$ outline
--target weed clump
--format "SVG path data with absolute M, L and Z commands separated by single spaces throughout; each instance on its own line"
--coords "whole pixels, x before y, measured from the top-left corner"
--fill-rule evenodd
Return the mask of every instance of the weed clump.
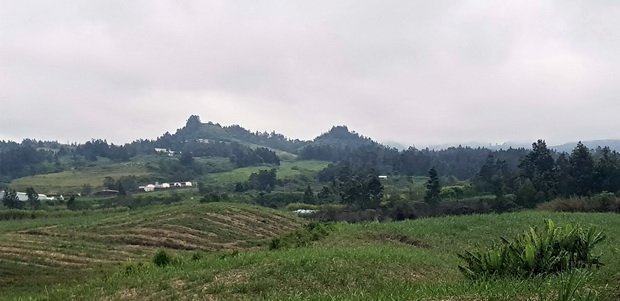
M 173 257 L 166 252 L 167 251 L 161 250 L 157 253 L 156 253 L 152 260 L 155 265 L 159 267 L 163 267 L 169 265 L 172 261 Z
M 269 250 L 274 250 L 293 247 L 301 247 L 309 245 L 312 241 L 317 241 L 327 236 L 331 230 L 331 228 L 328 224 L 316 222 L 311 222 L 304 226 L 304 228 L 284 235 L 280 237 L 272 239 L 269 245 Z
M 495 245 L 486 251 L 468 251 L 458 255 L 467 265 L 458 267 L 462 274 L 471 279 L 510 276 L 520 278 L 549 275 L 575 269 L 602 265 L 598 256 L 591 255 L 593 247 L 605 239 L 605 235 L 601 232 L 597 232 L 594 228 L 584 229 L 569 224 L 564 227 L 555 227 L 551 220 L 546 220 L 546 229 L 539 231 L 533 228 L 512 241 L 502 238 L 502 244 Z
M 124 272 L 126 275 L 130 275 L 134 274 L 143 269 L 144 269 L 144 266 L 142 262 L 140 262 L 136 264 L 132 263 L 129 263 L 124 266 Z

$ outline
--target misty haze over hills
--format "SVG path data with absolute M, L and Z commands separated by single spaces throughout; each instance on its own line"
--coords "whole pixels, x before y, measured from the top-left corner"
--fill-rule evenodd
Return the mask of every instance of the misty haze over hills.
M 513 148 L 523 148 L 530 149 L 533 142 L 505 142 L 500 144 L 498 143 L 470 142 L 457 144 L 451 143 L 423 146 L 413 145 L 417 148 L 426 148 L 438 150 L 461 146 L 475 148 L 485 148 L 491 150 L 496 150 Z M 620 151 L 620 139 L 605 139 L 601 140 L 587 140 L 581 141 L 584 145 L 590 149 L 594 149 L 607 146 L 612 150 Z M 570 153 L 578 143 L 578 141 L 572 141 L 561 144 L 548 146 L 553 149 L 559 152 L 565 152 Z M 397 142 L 389 141 L 383 143 L 384 145 L 402 150 L 406 149 L 410 146 L 406 146 Z

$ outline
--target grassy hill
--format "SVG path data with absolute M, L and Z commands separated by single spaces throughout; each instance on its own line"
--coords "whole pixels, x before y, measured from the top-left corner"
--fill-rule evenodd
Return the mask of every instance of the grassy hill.
M 595 271 L 586 288 L 597 294 L 599 300 L 617 300 L 620 287 L 620 263 L 618 246 L 620 242 L 620 221 L 615 214 L 568 214 L 537 212 L 521 212 L 501 215 L 479 215 L 425 219 L 390 223 L 336 224 L 328 237 L 309 246 L 271 251 L 263 250 L 242 251 L 236 256 L 219 253 L 206 253 L 201 257 L 182 257 L 182 253 L 177 253 L 179 259 L 169 266 L 161 268 L 148 264 L 130 272 L 119 270 L 116 274 L 95 278 L 77 286 L 66 285 L 48 289 L 47 293 L 39 295 L 41 300 L 87 299 L 92 300 L 356 300 L 555 300 L 558 288 L 567 280 L 565 276 L 519 280 L 512 279 L 471 282 L 460 275 L 456 267 L 460 262 L 455 253 L 478 246 L 488 246 L 499 241 L 499 236 L 510 237 L 527 230 L 530 225 L 542 225 L 544 219 L 551 218 L 560 226 L 570 222 L 602 229 L 609 237 L 596 251 L 602 253 L 603 267 Z M 251 207 L 243 207 L 238 210 L 258 210 Z M 290 229 L 296 223 L 292 220 Z
M 301 224 L 299 219 L 281 212 L 256 206 L 224 204 L 220 203 L 200 204 L 192 202 L 184 202 L 179 204 L 128 211 L 90 211 L 81 216 L 0 222 L 0 292 L 4 292 L 3 296 L 31 293 L 46 286 L 61 283 L 71 283 L 89 277 L 107 277 L 110 271 L 119 270 L 121 265 L 130 261 L 148 261 L 158 249 L 166 249 L 173 253 L 253 249 L 265 245 L 269 239 L 285 232 L 297 229 Z
M 329 163 L 325 161 L 313 161 L 309 160 L 307 161 L 285 161 L 281 162 L 280 166 L 272 167 L 277 169 L 277 175 L 278 179 L 285 179 L 303 175 L 305 174 L 310 177 L 315 173 L 327 167 Z M 215 185 L 220 185 L 224 186 L 233 185 L 238 182 L 244 182 L 248 180 L 249 176 L 253 173 L 257 173 L 258 171 L 273 168 L 268 166 L 253 166 L 249 167 L 239 168 L 229 172 L 215 173 L 207 176 L 208 182 Z
M 109 176 L 117 179 L 123 176 L 128 176 L 133 175 L 138 177 L 145 176 L 151 176 L 152 172 L 147 167 L 147 162 L 129 162 L 125 163 L 113 163 L 95 164 L 81 168 L 55 173 L 38 175 L 20 178 L 16 179 L 11 182 L 11 188 L 24 192 L 27 187 L 33 187 L 37 192 L 49 194 L 60 194 L 77 193 L 82 190 L 83 185 L 88 184 L 92 186 L 95 191 L 102 189 L 105 177 Z
M 29 187 L 33 187 L 37 192 L 47 194 L 67 194 L 80 192 L 85 184 L 91 185 L 94 191 L 102 190 L 105 177 L 109 176 L 117 180 L 123 176 L 150 177 L 156 176 L 156 171 L 149 169 L 148 165 L 156 165 L 151 157 L 150 159 L 124 163 L 104 163 L 56 173 L 31 176 L 15 179 L 10 183 L 10 187 L 19 191 L 24 191 Z M 278 179 L 288 179 L 303 175 L 310 177 L 327 166 L 329 162 L 308 160 L 306 161 L 283 161 L 280 166 L 273 166 L 277 169 Z M 226 186 L 233 185 L 238 182 L 247 181 L 251 173 L 255 173 L 261 170 L 273 168 L 269 166 L 253 166 L 249 167 L 239 168 L 226 172 L 220 172 L 210 173 L 206 178 L 209 184 Z M 195 159 L 202 164 L 211 164 L 215 168 L 226 169 L 230 164 L 226 158 L 199 158 Z

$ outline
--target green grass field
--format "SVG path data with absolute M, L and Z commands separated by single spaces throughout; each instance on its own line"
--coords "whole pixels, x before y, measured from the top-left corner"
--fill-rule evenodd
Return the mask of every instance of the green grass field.
M 89 280 L 79 284 L 48 286 L 45 292 L 21 292 L 21 296 L 41 300 L 322 300 L 538 300 L 538 294 L 551 301 L 565 277 L 561 276 L 523 280 L 506 279 L 471 282 L 458 273 L 457 265 L 461 263 L 456 254 L 466 249 L 498 243 L 500 236 L 511 237 L 527 230 L 530 225 L 542 226 L 545 219 L 552 218 L 559 227 L 569 222 L 585 226 L 595 226 L 609 236 L 595 251 L 602 254 L 603 267 L 595 271 L 586 288 L 597 294 L 600 300 L 617 300 L 620 292 L 620 220 L 617 214 L 527 212 L 435 218 L 386 223 L 336 224 L 332 233 L 324 239 L 306 247 L 270 251 L 250 241 L 280 233 L 279 221 L 287 221 L 289 231 L 300 224 L 297 219 L 258 207 L 221 204 L 202 204 L 204 211 L 237 212 L 242 216 L 268 214 L 264 218 L 273 217 L 267 226 L 255 222 L 245 225 L 236 223 L 249 219 L 229 214 L 229 230 L 216 230 L 218 237 L 228 237 L 228 244 L 240 237 L 230 231 L 265 231 L 263 236 L 252 235 L 244 242 L 235 242 L 241 251 L 235 256 L 212 247 L 191 259 L 198 246 L 214 242 L 204 232 L 219 226 L 227 219 L 219 218 L 210 228 L 204 219 L 186 219 L 194 205 L 187 204 L 138 212 L 73 220 L 54 229 L 52 221 L 27 221 L 23 227 L 4 227 L 2 245 L 11 240 L 14 248 L 35 249 L 37 244 L 45 244 L 51 254 L 59 252 L 61 244 L 71 244 L 73 260 L 85 267 L 97 267 L 102 260 L 121 262 L 125 256 L 143 264 L 128 272 L 120 266 L 114 272 L 94 272 Z M 130 244 L 132 238 L 162 241 L 167 237 L 174 240 L 189 234 L 197 236 L 197 241 L 188 238 L 177 244 L 176 262 L 162 269 L 148 262 L 155 250 L 166 246 L 144 243 Z M 35 233 L 55 233 L 59 236 L 42 234 L 42 242 L 22 238 L 28 231 Z M 110 239 L 121 230 L 126 238 Z M 33 255 L 31 261 L 39 265 L 53 264 L 35 260 Z M 20 296 L 11 288 L 5 296 Z M 184 244 L 193 246 L 193 250 L 182 250 Z M 165 233 L 190 228 L 170 236 Z M 4 262 L 3 272 L 13 268 Z M 66 235 L 75 235 L 69 243 Z M 102 244 L 112 244 L 110 248 L 103 248 Z M 60 260 L 49 254 L 45 258 Z M 150 232 L 153 238 L 143 237 Z M 33 272 L 40 267 L 32 265 Z
M 95 191 L 102 189 L 105 177 L 108 176 L 118 179 L 123 176 L 148 176 L 152 174 L 147 168 L 147 164 L 143 162 L 130 162 L 126 163 L 106 163 L 86 168 L 70 170 L 57 173 L 39 175 L 20 178 L 13 180 L 10 185 L 14 190 L 23 191 L 29 187 L 33 187 L 37 192 L 47 194 L 62 194 L 77 193 L 82 190 L 83 185 L 88 184 L 92 186 Z
M 291 178 L 305 174 L 309 175 L 317 172 L 327 167 L 328 162 L 322 161 L 283 161 L 278 167 L 272 167 L 277 169 L 277 179 L 284 179 Z M 268 170 L 272 168 L 268 166 L 255 166 L 249 167 L 239 168 L 229 172 L 215 173 L 207 176 L 209 184 L 226 186 L 233 185 L 238 182 L 246 182 L 252 173 L 256 173 L 261 170 Z
M 184 202 L 173 205 L 157 206 L 129 211 L 110 210 L 106 211 L 87 211 L 81 216 L 42 219 L 0 221 L 0 297 L 28 295 L 60 283 L 65 285 L 76 284 L 89 277 L 104 277 L 120 269 L 123 264 L 132 261 L 147 261 L 159 249 L 166 249 L 175 254 L 185 254 L 196 251 L 211 252 L 222 250 L 240 250 L 257 248 L 266 244 L 270 238 L 299 227 L 301 221 L 293 216 L 277 211 L 255 206 L 231 205 L 215 203 L 201 204 L 194 202 Z
M 133 175 L 139 177 L 154 176 L 153 171 L 149 170 L 147 161 L 135 161 L 137 162 L 119 163 L 101 162 L 87 168 L 75 169 L 56 173 L 32 176 L 15 179 L 11 182 L 10 187 L 19 191 L 24 191 L 29 187 L 33 187 L 37 192 L 45 194 L 69 194 L 81 192 L 85 184 L 91 185 L 94 191 L 102 190 L 105 177 L 109 176 L 115 179 L 125 176 Z M 280 166 L 276 167 L 279 179 L 287 179 L 303 175 L 310 176 L 328 166 L 328 162 L 320 161 L 283 161 Z M 250 175 L 264 169 L 270 169 L 270 166 L 255 166 L 235 169 L 231 171 L 208 174 L 206 178 L 209 184 L 227 186 L 233 185 L 238 182 L 246 182 Z M 225 170 L 230 164 L 227 159 L 217 158 L 210 159 L 198 159 L 199 163 L 208 163 Z

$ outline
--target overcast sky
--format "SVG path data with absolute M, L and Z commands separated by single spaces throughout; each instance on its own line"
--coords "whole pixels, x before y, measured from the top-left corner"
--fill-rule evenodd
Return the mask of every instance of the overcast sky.
M 212 121 L 223 125 L 238 124 L 253 131 L 276 131 L 292 138 L 311 139 L 335 125 L 342 125 L 381 142 L 394 141 L 408 145 L 478 142 L 533 141 L 541 137 L 551 144 L 580 140 L 620 138 L 620 1 L 607 0 L 517 1 L 502 0 L 450 1 L 283 0 L 279 1 L 244 0 L 234 1 L 183 0 L 107 1 L 0 0 L 0 138 L 20 141 L 24 138 L 84 142 L 92 138 L 104 138 L 117 144 L 141 138 L 152 139 L 183 126 L 190 115 L 199 115 L 203 122 Z

